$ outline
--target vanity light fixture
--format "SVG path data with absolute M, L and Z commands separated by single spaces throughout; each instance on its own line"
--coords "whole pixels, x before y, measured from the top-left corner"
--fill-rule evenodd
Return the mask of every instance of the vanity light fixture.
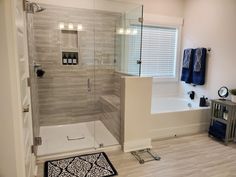
M 123 28 L 119 28 L 117 31 L 117 34 L 124 34 L 124 29 Z
M 127 35 L 131 34 L 131 30 L 128 28 L 127 30 L 126 28 L 125 34 Z
M 70 24 L 69 22 L 68 27 L 69 30 L 73 30 L 74 28 L 74 26 L 71 22 Z
M 138 30 L 137 29 L 133 29 L 132 34 L 133 35 L 137 35 L 138 34 Z
M 78 24 L 77 26 L 77 30 L 80 31 L 84 30 L 83 29 L 83 28 L 82 24 Z
M 65 24 L 62 22 L 60 23 L 59 24 L 59 29 L 61 29 L 61 30 L 65 28 Z

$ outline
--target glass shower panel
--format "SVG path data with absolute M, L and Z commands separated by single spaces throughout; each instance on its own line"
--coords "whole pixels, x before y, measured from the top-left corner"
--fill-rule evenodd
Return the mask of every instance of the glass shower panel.
M 115 48 L 116 26 L 117 19 L 118 21 L 122 14 L 119 12 L 110 11 L 112 4 L 110 1 L 103 1 L 103 5 L 101 5 L 100 1 L 96 1 L 95 6 L 95 14 L 94 18 L 95 32 L 95 54 L 94 67 L 95 71 L 94 78 L 95 78 L 94 89 L 95 93 L 94 98 L 94 102 L 96 106 L 100 109 L 100 120 L 95 122 L 95 146 L 96 148 L 109 146 L 119 144 L 120 126 L 120 116 L 116 113 L 118 113 L 118 109 L 114 106 L 114 99 L 116 102 L 119 98 L 114 94 L 114 83 L 113 85 L 114 78 Z
M 140 75 L 140 71 L 141 65 L 140 67 L 141 55 L 142 32 L 143 22 L 143 6 L 141 5 L 136 6 L 136 7 L 123 13 L 121 22 L 117 23 L 116 36 L 115 45 L 116 43 L 116 54 L 115 52 L 116 59 L 116 63 L 115 67 L 116 71 L 117 71 L 131 75 Z
M 125 14 L 125 28 L 124 32 L 126 37 L 125 38 L 125 52 L 126 56 L 125 57 L 126 59 L 127 73 L 132 75 L 136 75 L 140 76 L 141 66 L 141 55 L 142 49 L 141 51 L 142 43 L 142 38 L 143 18 L 143 6 L 140 6 L 136 8 L 129 11 Z
M 95 147 L 97 148 L 120 144 L 122 139 L 121 130 L 120 102 L 119 85 L 119 77 L 116 72 L 117 70 L 123 72 L 135 75 L 139 75 L 139 66 L 136 60 L 140 60 L 140 54 L 142 23 L 142 7 L 135 4 L 114 1 L 106 0 L 95 0 L 94 23 L 95 42 L 94 49 L 94 103 L 99 110 L 100 108 L 100 119 L 95 122 Z M 135 61 L 135 65 L 132 63 L 132 65 L 128 66 L 128 62 Z M 127 61 L 129 57 L 131 60 Z M 124 29 L 121 34 L 121 30 Z M 126 67 L 122 66 L 126 64 Z
M 40 136 L 42 137 L 43 145 L 39 147 L 39 151 L 38 155 L 45 155 L 69 151 L 86 149 L 95 147 L 94 136 L 94 122 L 99 119 L 100 110 L 94 102 L 94 53 L 94 11 L 90 9 L 65 7 L 53 5 L 40 4 L 47 9 L 42 12 L 33 15 L 32 28 L 34 36 L 33 46 L 35 47 L 35 54 L 30 57 L 32 70 L 38 85 L 38 100 L 34 100 L 39 102 L 39 116 L 38 120 L 40 124 Z M 46 72 L 42 78 L 38 78 L 36 75 L 37 68 L 34 67 L 34 62 Z

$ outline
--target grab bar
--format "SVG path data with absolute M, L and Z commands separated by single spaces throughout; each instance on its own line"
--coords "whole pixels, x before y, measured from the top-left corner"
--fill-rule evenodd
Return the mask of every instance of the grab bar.
M 78 140 L 85 139 L 84 135 L 83 137 L 74 138 L 70 138 L 68 135 L 67 137 L 68 142 L 69 141 L 73 141 Z

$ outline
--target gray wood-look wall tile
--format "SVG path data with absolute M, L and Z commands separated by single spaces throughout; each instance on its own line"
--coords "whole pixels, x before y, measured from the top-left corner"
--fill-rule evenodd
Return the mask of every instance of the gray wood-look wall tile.
M 117 130 L 113 133 L 117 139 L 119 139 L 118 130 L 120 126 L 119 110 L 114 116 L 108 113 L 109 107 L 102 106 L 99 100 L 102 95 L 115 95 L 120 96 L 119 91 L 119 79 L 120 75 L 115 73 L 114 58 L 115 54 L 116 26 L 121 21 L 121 14 L 117 13 L 73 8 L 60 7 L 42 4 L 46 10 L 33 16 L 33 20 L 32 31 L 34 35 L 35 60 L 40 63 L 46 72 L 43 78 L 37 79 L 38 98 L 34 97 L 34 100 L 38 99 L 39 115 L 39 119 L 40 125 L 53 125 L 75 123 L 101 119 L 110 130 Z M 78 33 L 79 47 L 78 45 L 79 59 L 79 65 L 73 66 L 64 66 L 61 64 L 62 50 L 61 31 L 57 28 L 60 22 L 78 24 L 82 24 L 84 30 Z M 91 84 L 91 92 L 88 92 L 87 83 L 89 77 Z

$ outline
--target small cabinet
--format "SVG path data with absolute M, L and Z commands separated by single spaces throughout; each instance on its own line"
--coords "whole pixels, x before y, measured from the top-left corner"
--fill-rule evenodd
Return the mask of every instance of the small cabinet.
M 219 139 L 223 140 L 226 145 L 227 145 L 229 141 L 231 141 L 235 140 L 236 132 L 236 104 L 228 100 L 222 100 L 216 99 L 218 100 L 212 100 L 211 109 L 211 121 L 209 129 L 209 135 Z

